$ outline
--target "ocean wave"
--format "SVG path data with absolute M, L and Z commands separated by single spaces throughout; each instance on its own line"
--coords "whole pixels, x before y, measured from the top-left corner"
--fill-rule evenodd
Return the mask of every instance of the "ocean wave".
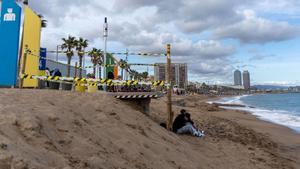
M 227 107 L 222 107 L 226 109 L 237 110 L 245 111 L 250 113 L 265 121 L 269 121 L 270 122 L 288 127 L 300 133 L 300 116 L 295 116 L 297 115 L 290 114 L 290 112 L 282 110 L 269 110 L 257 108 L 243 107 L 245 108 Z
M 218 101 L 210 102 L 210 104 L 214 103 L 227 104 L 236 104 L 245 105 L 243 101 L 241 100 L 242 98 L 252 96 L 250 95 L 243 95 L 239 96 L 231 97 L 226 97 L 219 100 Z

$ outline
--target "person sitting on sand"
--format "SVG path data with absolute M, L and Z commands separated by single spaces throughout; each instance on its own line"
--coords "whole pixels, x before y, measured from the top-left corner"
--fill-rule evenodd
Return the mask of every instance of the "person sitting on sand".
M 56 67 L 52 73 L 52 76 L 55 76 L 53 77 L 58 76 L 56 77 L 61 77 L 62 75 L 59 69 L 57 68 Z
M 173 123 L 173 124 L 172 128 L 173 132 L 177 133 L 177 130 L 183 127 L 184 126 L 185 126 L 186 121 L 185 116 L 186 110 L 184 109 L 183 108 L 180 112 L 180 113 L 175 119 Z
M 204 132 L 199 130 L 194 126 L 194 122 L 191 119 L 191 115 L 188 113 L 183 109 L 182 111 L 181 109 L 181 114 L 177 116 L 173 124 L 173 131 L 178 134 L 190 134 L 197 137 L 202 137 L 204 136 Z

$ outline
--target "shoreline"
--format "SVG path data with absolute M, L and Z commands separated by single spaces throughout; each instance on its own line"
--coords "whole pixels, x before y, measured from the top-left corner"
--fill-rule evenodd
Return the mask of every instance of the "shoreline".
M 252 106 L 247 105 L 243 103 L 229 103 L 217 102 L 221 100 L 221 99 L 228 98 L 234 98 L 239 96 L 228 96 L 230 97 L 225 96 L 223 97 L 218 98 L 220 99 L 216 99 L 212 100 L 206 102 L 209 104 L 213 104 L 221 108 L 228 110 L 237 110 L 239 111 L 248 113 L 254 116 L 259 120 L 260 120 L 284 127 L 288 128 L 289 129 L 296 134 L 300 135 L 300 129 L 299 127 L 295 127 L 289 126 L 285 124 L 282 124 L 282 122 L 275 121 L 274 119 L 267 118 L 262 115 L 261 115 L 257 112 L 262 110 L 265 111 L 273 112 L 272 110 L 264 109 Z M 288 114 L 286 116 L 293 116 L 295 115 Z M 252 96 L 250 95 L 243 95 L 242 97 L 248 96 Z M 298 116 L 294 116 L 297 118 L 298 118 Z M 280 115 L 284 115 L 286 114 L 282 114 Z
M 193 118 L 199 126 L 201 130 L 204 130 L 208 134 L 206 140 L 217 140 L 223 146 L 223 139 L 233 142 L 244 145 L 250 149 L 253 149 L 248 145 L 257 144 L 253 147 L 261 147 L 261 149 L 266 152 L 271 152 L 271 155 L 276 152 L 278 159 L 289 159 L 295 168 L 300 168 L 300 134 L 288 127 L 261 119 L 250 112 L 240 110 L 224 109 L 212 104 L 206 103 L 209 102 L 219 100 L 225 97 L 212 97 L 199 95 L 195 96 L 177 97 L 176 100 L 184 99 L 186 102 L 185 106 L 180 105 L 174 106 L 175 112 L 179 112 L 183 108 L 187 110 L 191 113 Z M 261 146 L 262 142 L 268 142 L 267 144 L 276 145 L 273 148 Z M 255 135 L 255 139 L 250 138 Z M 225 152 L 227 153 L 233 156 L 230 152 Z M 287 167 L 278 167 L 282 169 Z M 223 147 L 222 149 L 227 149 Z M 258 141 L 258 143 L 254 142 Z M 229 143 L 225 143 L 225 145 Z

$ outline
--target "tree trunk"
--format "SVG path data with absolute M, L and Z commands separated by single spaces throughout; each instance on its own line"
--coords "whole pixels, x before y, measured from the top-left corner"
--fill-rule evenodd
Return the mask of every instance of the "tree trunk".
M 83 56 L 79 56 L 79 68 L 80 66 L 79 74 L 79 78 L 82 78 L 82 71 L 83 69 L 82 64 Z
M 67 71 L 67 77 L 70 77 L 71 61 L 71 56 L 68 56 L 68 60 Z
M 94 64 L 93 71 L 94 76 L 96 79 L 96 64 Z

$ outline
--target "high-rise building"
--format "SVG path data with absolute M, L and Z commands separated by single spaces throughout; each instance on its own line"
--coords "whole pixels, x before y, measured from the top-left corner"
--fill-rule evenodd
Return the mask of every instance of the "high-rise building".
M 234 85 L 237 86 L 242 86 L 242 75 L 240 70 L 236 70 L 234 73 Z
M 180 88 L 186 88 L 188 84 L 188 73 L 187 64 L 185 63 L 172 63 L 171 66 L 171 80 L 173 84 L 178 86 Z M 155 65 L 157 65 L 154 70 L 154 80 L 160 80 L 165 81 L 166 79 L 166 64 L 164 63 L 158 63 Z
M 245 90 L 250 90 L 251 85 L 250 84 L 250 73 L 248 71 L 244 71 L 243 74 L 243 85 Z

